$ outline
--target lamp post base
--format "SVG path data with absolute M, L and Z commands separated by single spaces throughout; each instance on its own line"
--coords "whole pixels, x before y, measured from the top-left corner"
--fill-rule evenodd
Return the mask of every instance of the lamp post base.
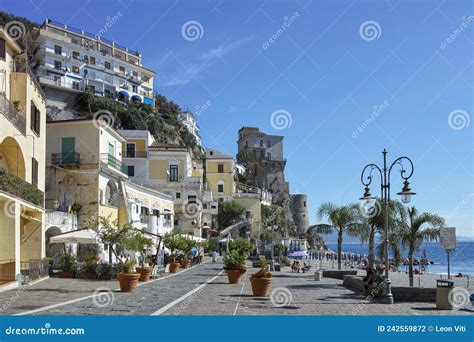
M 383 280 L 385 285 L 384 288 L 384 292 L 380 299 L 380 303 L 385 304 L 394 304 L 394 300 L 393 296 L 391 292 L 391 282 L 389 278 L 388 277 Z

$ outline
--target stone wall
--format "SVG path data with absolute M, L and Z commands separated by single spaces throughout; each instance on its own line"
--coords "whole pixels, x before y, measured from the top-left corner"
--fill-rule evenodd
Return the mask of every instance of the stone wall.
M 355 270 L 323 270 L 323 277 L 337 279 L 343 280 L 343 277 L 346 275 L 350 275 L 354 276 L 357 275 L 357 271 Z
M 422 288 L 416 287 L 396 286 L 392 286 L 392 292 L 395 302 L 436 302 L 436 288 Z M 361 293 L 365 292 L 363 281 L 363 277 L 352 275 L 345 275 L 343 278 L 343 286 L 355 292 Z

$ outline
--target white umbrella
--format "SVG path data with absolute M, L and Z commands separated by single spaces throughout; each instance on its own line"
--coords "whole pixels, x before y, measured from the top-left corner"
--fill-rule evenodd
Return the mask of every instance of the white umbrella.
M 97 243 L 97 232 L 88 228 L 77 230 L 55 236 L 50 238 L 50 243 L 64 243 L 69 242 L 87 244 Z

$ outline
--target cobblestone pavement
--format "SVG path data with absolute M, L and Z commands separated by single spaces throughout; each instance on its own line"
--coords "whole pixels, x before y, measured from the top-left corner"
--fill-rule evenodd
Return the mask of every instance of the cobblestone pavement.
M 37 315 L 149 315 L 169 303 L 192 290 L 217 274 L 222 270 L 222 265 L 206 263 L 172 275 L 167 274 L 157 280 L 144 283 L 139 283 L 139 287 L 132 293 L 123 293 L 119 291 L 118 281 L 89 281 L 74 279 L 65 279 L 51 278 L 30 286 L 21 292 L 14 290 L 0 293 L 0 310 L 9 301 L 10 305 L 6 306 L 0 314 L 7 315 L 20 314 L 30 310 L 42 310 L 31 314 Z M 78 301 L 64 305 L 59 304 L 79 299 L 84 297 L 89 297 Z M 94 295 L 94 291 L 100 287 L 101 295 Z M 40 309 L 48 306 L 54 306 L 46 310 Z
M 325 278 L 321 281 L 315 281 L 312 274 L 300 274 L 290 273 L 288 268 L 283 268 L 283 272 L 273 272 L 272 291 L 269 298 L 257 298 L 252 296 L 249 276 L 257 270 L 250 268 L 242 278 L 240 285 L 229 285 L 225 272 L 202 291 L 163 313 L 165 315 L 470 315 L 474 314 L 473 310 L 459 310 L 447 311 L 435 309 L 435 303 L 397 303 L 393 305 L 380 304 L 366 300 L 363 296 L 343 287 L 341 280 Z
M 149 315 L 153 314 L 172 315 L 470 315 L 474 314 L 472 309 L 449 311 L 435 310 L 435 303 L 397 303 L 393 305 L 384 305 L 368 301 L 361 295 L 344 288 L 341 280 L 325 278 L 321 281 L 314 281 L 312 274 L 300 274 L 290 273 L 288 268 L 283 268 L 282 272 L 274 272 L 271 298 L 257 298 L 252 296 L 249 277 L 256 269 L 249 268 L 242 278 L 241 284 L 235 285 L 228 284 L 227 276 L 222 272 L 222 264 L 205 263 L 174 275 L 167 275 L 147 283 L 142 283 L 133 293 L 123 293 L 118 291 L 118 281 L 89 281 L 73 279 L 49 279 L 27 287 L 22 291 L 15 290 L 0 293 L 0 314 L 6 315 L 21 314 L 46 315 Z M 99 296 L 93 294 L 99 287 L 102 291 Z

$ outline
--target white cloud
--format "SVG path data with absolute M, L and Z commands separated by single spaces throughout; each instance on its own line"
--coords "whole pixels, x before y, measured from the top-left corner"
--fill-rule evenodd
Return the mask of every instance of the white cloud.
M 244 46 L 254 39 L 253 35 L 229 43 L 225 43 L 216 48 L 211 49 L 199 55 L 187 63 L 174 54 L 168 57 L 172 63 L 176 65 L 176 69 L 166 77 L 166 75 L 161 75 L 162 82 L 158 81 L 158 86 L 178 86 L 186 84 L 203 72 L 208 69 L 210 65 L 221 59 L 230 53 Z

